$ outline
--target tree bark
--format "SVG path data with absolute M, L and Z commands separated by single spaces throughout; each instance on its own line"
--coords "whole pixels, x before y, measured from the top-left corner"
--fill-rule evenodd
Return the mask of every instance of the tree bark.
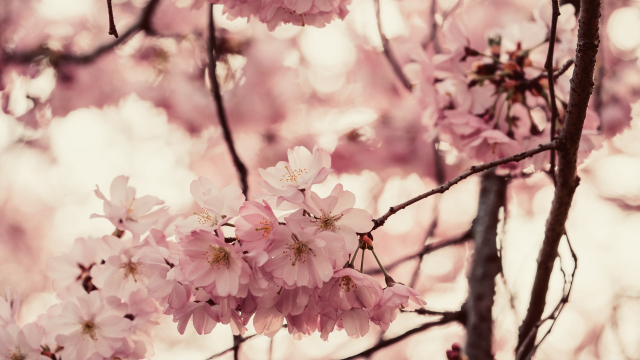
M 531 295 L 528 312 L 520 328 L 517 350 L 524 347 L 520 352 L 526 357 L 534 345 L 537 330 L 544 311 L 549 282 L 554 263 L 558 253 L 559 242 L 565 231 L 565 226 L 574 193 L 579 183 L 579 178 L 577 174 L 577 162 L 578 150 L 583 126 L 589 101 L 594 85 L 593 79 L 597 52 L 599 45 L 599 25 L 601 0 L 582 0 L 581 5 L 578 40 L 574 73 L 571 80 L 570 95 L 563 130 L 558 140 L 558 163 L 555 194 L 546 226 L 542 248 L 538 258 L 537 270 Z M 528 336 L 532 331 L 534 336 Z M 533 340 L 524 341 L 528 338 Z
M 466 304 L 467 316 L 467 340 L 465 351 L 470 360 L 493 360 L 492 345 L 492 308 L 494 303 L 495 287 L 495 279 L 501 270 L 501 265 L 496 242 L 499 218 L 499 209 L 505 205 L 507 182 L 505 178 L 497 176 L 494 169 L 483 172 L 482 178 L 478 212 L 472 228 L 475 245 L 472 265 L 468 276 L 469 288 L 469 296 Z

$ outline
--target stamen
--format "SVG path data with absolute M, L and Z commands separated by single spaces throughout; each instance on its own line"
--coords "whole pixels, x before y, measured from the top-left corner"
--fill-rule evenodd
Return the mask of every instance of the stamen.
M 288 254 L 289 258 L 292 261 L 291 265 L 295 266 L 297 262 L 302 261 L 302 263 L 306 263 L 307 254 L 312 254 L 310 255 L 316 256 L 311 248 L 305 243 L 299 240 L 295 234 L 292 234 L 292 239 L 295 241 L 287 247 L 290 249 L 283 251 L 284 254 Z
M 124 269 L 124 276 L 125 280 L 127 277 L 132 276 L 134 280 L 134 282 L 137 282 L 136 275 L 138 271 L 138 269 L 139 263 L 133 262 L 130 260 L 126 263 L 121 265 L 121 268 Z
M 210 265 L 219 269 L 221 265 L 226 267 L 228 270 L 230 261 L 229 254 L 228 250 L 222 247 L 210 245 L 210 251 L 205 253 L 206 258 Z
M 86 320 L 82 325 L 81 332 L 84 334 L 89 335 L 90 339 L 96 340 L 96 334 L 97 326 L 93 320 Z

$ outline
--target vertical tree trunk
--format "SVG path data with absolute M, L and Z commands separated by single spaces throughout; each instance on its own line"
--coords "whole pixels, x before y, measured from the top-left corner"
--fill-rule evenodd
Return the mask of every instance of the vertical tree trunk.
M 478 213 L 473 225 L 473 235 L 475 246 L 472 264 L 468 277 L 469 287 L 469 296 L 466 304 L 467 316 L 467 341 L 465 351 L 470 360 L 488 360 L 493 359 L 492 346 L 492 308 L 494 303 L 495 287 L 495 278 L 500 273 L 501 263 L 498 254 L 496 241 L 499 218 L 499 209 L 505 205 L 507 182 L 505 178 L 495 175 L 495 169 L 484 171 L 482 177 Z

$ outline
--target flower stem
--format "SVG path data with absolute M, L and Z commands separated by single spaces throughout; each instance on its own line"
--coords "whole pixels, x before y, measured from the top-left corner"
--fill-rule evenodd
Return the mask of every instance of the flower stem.
M 361 261 L 360 272 L 363 273 L 364 256 L 366 251 L 366 249 L 363 249 L 362 252 L 361 257 Z
M 387 273 L 377 256 L 374 250 L 372 249 L 370 249 L 376 260 L 381 270 L 385 276 L 385 281 L 387 278 L 392 279 L 391 276 Z
M 355 261 L 358 251 L 360 248 L 360 246 L 358 246 L 358 247 L 354 253 L 352 258 L 350 259 L 349 264 L 352 269 L 353 267 L 353 265 Z M 363 251 L 364 253 L 364 250 Z

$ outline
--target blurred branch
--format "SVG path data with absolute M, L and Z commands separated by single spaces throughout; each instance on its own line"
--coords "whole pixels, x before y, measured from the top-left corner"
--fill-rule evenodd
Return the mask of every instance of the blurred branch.
M 557 22 L 560 14 L 558 0 L 552 0 L 552 14 L 551 25 L 549 35 L 549 44 L 546 61 L 544 66 L 547 72 L 547 76 L 549 91 L 549 101 L 551 113 L 550 142 L 556 139 L 556 126 L 559 116 L 555 94 L 553 66 L 553 60 L 557 29 Z M 555 176 L 555 168 L 556 158 L 555 150 L 550 150 L 550 163 L 549 174 L 551 175 L 554 185 L 556 181 Z
M 558 246 L 561 238 L 565 231 L 565 225 L 574 194 L 579 182 L 577 174 L 577 157 L 580 140 L 590 96 L 594 85 L 593 79 L 596 57 L 599 45 L 599 25 L 601 0 L 583 0 L 581 5 L 575 67 L 571 81 L 570 95 L 563 129 L 557 141 L 558 162 L 555 193 L 545 230 L 545 235 L 538 259 L 538 263 L 527 314 L 519 330 L 518 344 L 516 353 L 521 352 L 528 355 L 533 345 L 532 341 L 525 345 L 526 340 L 531 332 L 537 333 L 536 325 L 541 319 L 544 311 L 549 284 L 554 262 L 558 254 Z
M 536 323 L 536 324 L 525 340 L 522 346 L 516 355 L 516 360 L 530 360 L 542 343 L 551 332 L 559 316 L 568 302 L 573 285 L 576 271 L 578 266 L 578 259 L 572 247 L 568 236 L 565 231 L 565 235 L 570 252 L 574 262 L 574 266 L 569 281 L 562 266 L 562 262 L 560 256 L 560 269 L 563 274 L 564 280 L 563 291 L 563 295 L 550 315 Z M 524 353 L 524 349 L 535 340 L 535 335 L 542 324 L 548 320 L 552 320 L 551 325 L 542 338 L 529 352 L 528 354 Z
M 234 359 L 237 359 L 236 355 L 239 348 L 242 343 L 247 341 L 257 336 L 257 334 L 255 334 L 245 337 L 241 337 L 241 335 L 239 340 L 236 340 L 236 336 L 234 334 L 234 345 L 231 347 L 218 353 L 213 355 L 206 359 L 207 360 L 211 360 L 221 356 L 229 352 L 230 351 L 234 351 Z
M 438 242 L 428 244 L 420 251 L 414 254 L 405 257 L 391 263 L 385 266 L 385 270 L 389 271 L 401 264 L 407 261 L 417 257 L 423 256 L 430 253 L 443 248 L 453 245 L 462 244 L 471 239 L 471 228 L 461 236 L 457 238 L 447 240 L 443 240 Z M 367 274 L 372 275 L 382 273 L 380 269 L 376 268 L 366 272 Z
M 575 59 L 573 58 L 569 58 L 563 65 L 559 70 L 554 73 L 553 78 L 555 80 L 556 80 L 565 73 L 566 73 L 571 66 L 575 64 Z M 528 81 L 530 82 L 535 82 L 545 78 L 548 78 L 548 73 L 544 72 L 534 78 Z
M 2 49 L 2 57 L 1 62 L 6 63 L 10 63 L 27 64 L 44 58 L 48 58 L 53 66 L 59 65 L 64 63 L 87 64 L 92 62 L 130 39 L 134 35 L 143 30 L 147 34 L 155 35 L 156 33 L 152 26 L 152 17 L 157 7 L 160 0 L 150 0 L 144 8 L 138 21 L 123 34 L 115 40 L 107 44 L 101 46 L 89 53 L 81 55 L 75 54 L 63 53 L 44 47 L 25 52 L 13 53 L 6 52 Z
M 517 162 L 540 153 L 551 149 L 555 149 L 557 145 L 557 141 L 551 141 L 553 142 L 538 145 L 537 147 L 515 155 L 479 165 L 473 166 L 468 170 L 457 177 L 425 193 L 411 199 L 401 204 L 391 207 L 387 212 L 377 219 L 373 219 L 374 225 L 372 231 L 382 226 L 390 216 L 407 207 L 417 202 L 435 194 L 444 193 L 454 185 L 474 174 L 511 162 Z
M 402 83 L 407 90 L 411 92 L 413 86 L 406 77 L 396 59 L 390 47 L 389 41 L 384 34 L 382 30 L 381 23 L 381 17 L 379 0 L 373 0 L 375 8 L 378 28 L 378 30 L 383 47 L 384 52 L 395 73 Z
M 213 4 L 210 4 L 208 8 L 209 23 L 208 28 L 209 40 L 208 45 L 209 69 L 209 77 L 211 85 L 211 90 L 216 106 L 218 116 L 223 132 L 225 141 L 232 157 L 233 162 L 238 174 L 243 194 L 248 198 L 248 172 L 246 167 L 238 155 L 235 146 L 229 126 L 222 99 L 220 86 L 216 74 L 216 45 L 215 28 L 213 12 Z
M 444 313 L 440 320 L 433 322 L 426 323 L 418 327 L 408 331 L 396 337 L 381 341 L 373 347 L 354 355 L 345 358 L 342 360 L 348 360 L 360 357 L 367 357 L 384 348 L 391 346 L 412 335 L 416 334 L 434 327 L 444 325 L 453 322 L 457 322 L 464 323 L 465 319 L 465 315 L 463 310 L 460 311 Z
M 242 335 L 233 335 L 233 341 L 234 345 L 233 350 L 233 359 L 235 360 L 239 360 L 239 353 L 240 345 L 243 341 L 243 339 L 244 339 Z
M 482 176 L 478 212 L 473 224 L 473 236 L 475 244 L 472 263 L 468 274 L 469 294 L 466 304 L 466 310 L 468 319 L 466 324 L 467 334 L 467 340 L 465 351 L 470 359 L 487 360 L 493 360 L 492 345 L 492 332 L 493 322 L 492 311 L 495 293 L 495 279 L 501 269 L 501 263 L 497 247 L 497 235 L 500 209 L 506 205 L 506 199 L 507 181 L 505 177 L 497 176 L 494 170 L 486 170 Z
M 118 38 L 118 34 L 115 23 L 112 6 L 112 0 L 107 0 L 108 11 L 109 19 L 109 35 L 113 35 L 116 39 Z

